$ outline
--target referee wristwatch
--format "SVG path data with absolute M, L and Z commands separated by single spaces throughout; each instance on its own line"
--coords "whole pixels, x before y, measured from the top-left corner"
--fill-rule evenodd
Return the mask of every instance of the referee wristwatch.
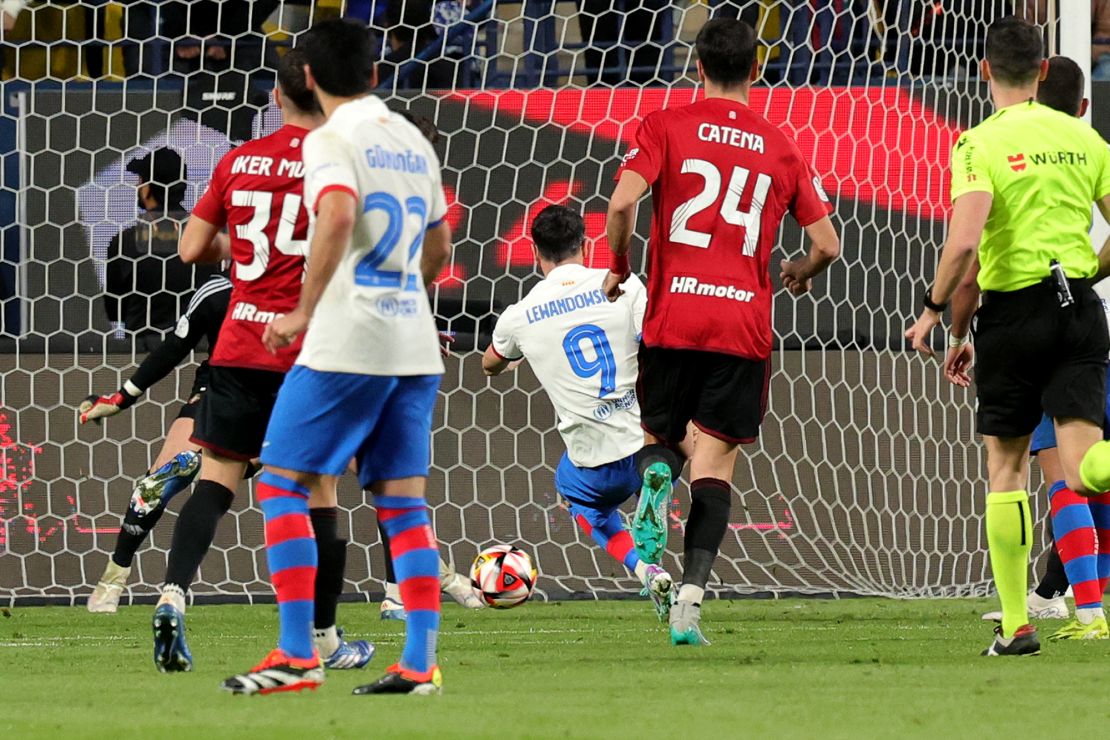
M 935 303 L 931 298 L 932 288 L 929 288 L 924 295 L 922 301 L 924 308 L 935 312 L 942 315 L 948 306 L 948 303 Z

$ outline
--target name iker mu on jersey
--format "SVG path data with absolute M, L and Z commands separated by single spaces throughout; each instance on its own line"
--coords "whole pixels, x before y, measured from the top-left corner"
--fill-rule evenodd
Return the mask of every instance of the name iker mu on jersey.
M 293 179 L 300 179 L 304 177 L 304 166 L 302 161 L 291 161 L 283 158 L 279 161 L 276 173 L 273 172 L 274 159 L 272 157 L 256 155 L 242 155 L 235 158 L 232 164 L 231 175 L 242 174 L 255 175 L 269 177 L 285 177 Z
M 528 308 L 525 314 L 530 325 L 551 317 L 563 315 L 587 307 L 605 303 L 607 299 L 602 291 L 597 289 L 554 300 Z
M 671 280 L 670 293 L 693 295 L 727 299 L 739 302 L 750 302 L 754 297 L 754 292 L 737 288 L 732 285 L 721 285 L 699 281 L 696 277 L 686 276 L 674 276 Z

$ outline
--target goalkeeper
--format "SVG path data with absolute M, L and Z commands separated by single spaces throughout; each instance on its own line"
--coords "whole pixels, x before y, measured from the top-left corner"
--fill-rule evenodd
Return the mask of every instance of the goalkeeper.
M 198 403 L 208 384 L 208 363 L 206 358 L 197 369 L 193 386 L 167 433 L 160 452 L 148 474 L 137 482 L 117 538 L 116 547 L 86 606 L 90 612 L 115 613 L 136 552 L 161 517 L 169 500 L 190 484 L 199 469 L 198 448 L 190 442 Z M 78 411 L 80 423 L 97 422 L 129 408 L 151 387 L 171 372 L 206 338 L 209 349 L 214 346 L 229 303 L 231 283 L 223 274 L 215 275 L 195 291 L 175 328 L 144 360 L 128 381 L 112 395 L 91 396 L 81 403 Z
M 952 217 L 933 286 L 924 297 L 922 314 L 906 333 L 914 348 L 931 357 L 929 335 L 978 254 L 982 304 L 973 320 L 977 357 L 977 427 L 986 442 L 990 492 L 986 504 L 986 530 L 992 568 L 1002 607 L 1002 623 L 984 655 L 1026 655 L 1041 650 L 1035 627 L 1027 623 L 1027 569 L 1033 534 L 1027 494 L 1029 439 L 1044 413 L 1053 419 L 1066 486 L 1080 495 L 1096 495 L 1110 488 L 1110 446 L 1101 441 L 1107 385 L 1106 372 L 1110 340 L 1101 300 L 1091 287 L 1101 268 L 1090 244 L 1091 204 L 1097 202 L 1104 215 L 1110 214 L 1110 152 L 1105 141 L 1085 122 L 1035 102 L 1038 82 L 1047 72 L 1040 29 L 1010 16 L 990 25 L 981 75 L 989 82 L 996 113 L 958 138 L 952 156 Z M 946 375 L 966 380 L 971 357 L 963 326 L 953 325 Z

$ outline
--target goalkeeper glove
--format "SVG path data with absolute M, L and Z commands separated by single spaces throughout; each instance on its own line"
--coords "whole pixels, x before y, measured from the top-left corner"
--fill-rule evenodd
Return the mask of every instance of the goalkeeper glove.
M 98 425 L 101 419 L 112 416 L 132 406 L 142 394 L 142 390 L 128 381 L 120 390 L 110 395 L 99 396 L 93 395 L 88 396 L 79 406 L 79 418 L 81 425 L 94 420 Z

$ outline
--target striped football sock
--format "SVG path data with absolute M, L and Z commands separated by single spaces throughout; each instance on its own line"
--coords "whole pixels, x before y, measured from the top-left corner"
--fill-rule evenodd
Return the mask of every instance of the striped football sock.
M 1088 503 L 1096 531 L 1097 543 L 1097 574 L 1099 581 L 1099 594 L 1105 594 L 1108 581 L 1110 581 L 1110 493 L 1104 493 L 1088 499 Z
M 592 526 L 585 516 L 579 513 L 574 515 L 575 520 L 583 531 L 593 539 L 597 544 L 614 558 L 625 565 L 631 572 L 635 573 L 640 560 L 635 551 L 631 535 L 624 526 L 617 511 L 613 511 L 607 519 L 598 527 Z
M 264 516 L 268 565 L 279 608 L 280 629 L 278 647 L 291 657 L 308 659 L 314 656 L 313 631 L 315 585 L 318 556 L 308 508 L 309 491 L 303 486 L 287 478 L 267 471 L 262 474 L 256 487 L 257 498 Z
M 1049 489 L 1053 527 L 1058 552 L 1073 590 L 1077 612 L 1083 609 L 1101 609 L 1102 593 L 1099 582 L 1096 530 L 1091 507 L 1088 500 L 1066 487 L 1065 481 L 1057 481 Z
M 395 496 L 374 496 L 374 503 L 379 521 L 388 535 L 395 574 L 407 616 L 405 643 L 399 665 L 408 670 L 425 674 L 435 665 L 436 643 L 440 619 L 440 561 L 437 541 L 431 526 L 425 499 Z

